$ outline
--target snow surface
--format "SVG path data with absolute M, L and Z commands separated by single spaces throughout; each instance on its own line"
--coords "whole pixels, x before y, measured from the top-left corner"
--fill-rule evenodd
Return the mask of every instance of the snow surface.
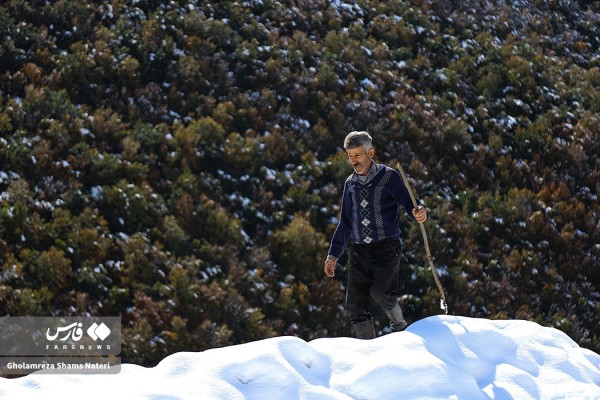
M 600 355 L 580 347 L 561 331 L 522 320 L 495 321 L 453 316 L 433 316 L 414 323 L 404 332 L 391 334 L 367 341 L 350 338 L 323 338 L 307 342 L 295 337 L 280 337 L 201 352 L 180 352 L 167 357 L 153 369 L 124 363 L 119 374 L 108 375 L 52 375 L 35 373 L 25 377 L 0 380 L 0 399 L 147 399 L 160 400 L 193 399 L 327 400 L 332 399 L 466 399 L 470 400 L 485 399 L 600 399 Z

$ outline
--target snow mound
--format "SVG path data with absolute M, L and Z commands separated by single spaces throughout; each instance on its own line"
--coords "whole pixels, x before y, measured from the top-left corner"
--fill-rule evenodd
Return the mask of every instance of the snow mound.
M 413 323 L 406 332 L 390 334 L 367 342 L 352 338 L 324 338 L 306 342 L 296 337 L 280 337 L 196 353 L 180 352 L 167 357 L 154 368 L 146 368 L 131 364 L 123 364 L 119 375 L 51 375 L 34 373 L 26 377 L 0 380 L 0 399 L 56 398 L 177 400 L 190 399 L 322 400 L 387 399 L 579 399 L 600 399 L 600 355 L 581 347 L 559 330 L 543 327 L 533 322 L 514 320 L 495 321 L 453 316 L 435 316 Z

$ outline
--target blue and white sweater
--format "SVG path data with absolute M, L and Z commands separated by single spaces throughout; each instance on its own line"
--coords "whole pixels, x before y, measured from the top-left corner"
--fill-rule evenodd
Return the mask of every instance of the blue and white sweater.
M 399 228 L 398 213 L 399 206 L 403 206 L 409 216 L 413 219 L 412 213 L 413 205 L 409 194 L 399 173 L 394 169 L 381 164 L 375 164 L 363 184 L 356 173 L 349 176 L 344 185 L 340 218 L 329 249 L 328 254 L 339 259 L 343 252 L 348 239 L 357 244 L 376 243 L 387 239 L 400 238 L 401 233 Z

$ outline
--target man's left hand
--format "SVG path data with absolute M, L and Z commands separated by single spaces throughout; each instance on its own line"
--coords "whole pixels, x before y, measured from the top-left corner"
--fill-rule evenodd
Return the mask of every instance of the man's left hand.
M 427 213 L 425 208 L 421 206 L 417 207 L 419 208 L 413 208 L 412 212 L 417 222 L 421 224 L 425 222 L 427 219 Z

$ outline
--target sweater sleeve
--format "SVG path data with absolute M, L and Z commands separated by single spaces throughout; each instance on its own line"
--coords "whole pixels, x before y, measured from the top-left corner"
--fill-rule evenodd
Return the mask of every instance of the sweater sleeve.
M 336 229 L 332 238 L 328 254 L 338 259 L 340 258 L 344 251 L 347 242 L 350 236 L 352 208 L 352 200 L 348 190 L 348 181 L 346 181 L 343 192 L 340 216 Z
M 398 171 L 393 169 L 393 173 L 391 181 L 392 185 L 389 185 L 392 197 L 396 200 L 398 204 L 402 205 L 411 219 L 416 220 L 412 213 L 412 211 L 414 208 L 410 195 Z

